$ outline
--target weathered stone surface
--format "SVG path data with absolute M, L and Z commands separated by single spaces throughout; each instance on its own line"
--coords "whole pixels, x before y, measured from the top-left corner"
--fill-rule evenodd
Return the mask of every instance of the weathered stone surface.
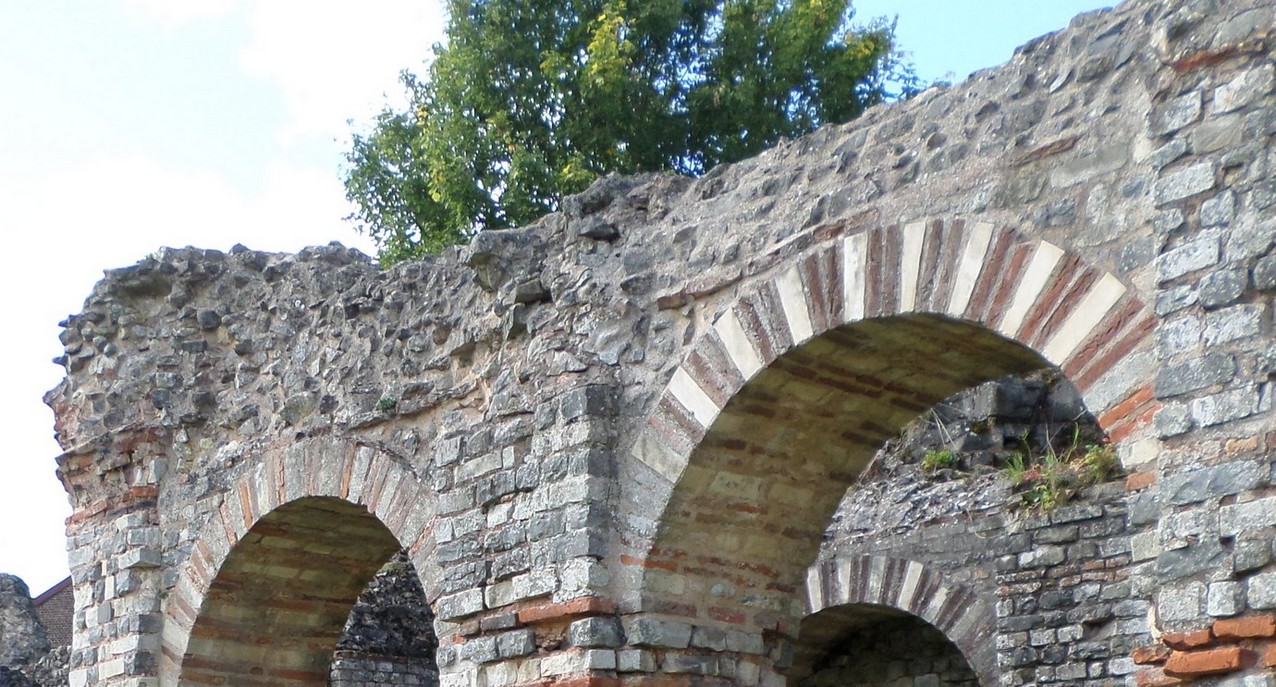
M 65 381 L 48 396 L 64 451 L 57 464 L 74 509 L 67 535 L 78 605 L 70 685 L 260 684 L 349 683 L 395 669 L 330 650 L 360 592 L 394 551 L 406 550 L 435 616 L 440 684 L 452 687 L 602 680 L 642 683 L 673 671 L 715 684 L 778 685 L 811 649 L 802 627 L 829 610 L 840 633 L 867 632 L 861 605 L 919 617 L 952 640 L 981 684 L 1076 684 L 1167 679 L 1129 655 L 1158 636 L 1206 629 L 1218 613 L 1252 614 L 1273 571 L 1267 510 L 1272 468 L 1270 261 L 1276 198 L 1269 0 L 1134 0 L 1025 45 L 1007 65 L 824 129 L 694 180 L 658 175 L 606 178 L 529 227 L 480 233 L 470 245 L 382 272 L 367 257 L 332 244 L 291 255 L 170 249 L 105 277 L 63 331 Z M 944 400 L 973 387 L 960 403 L 987 409 L 913 444 L 899 433 L 918 417 L 945 417 Z M 1030 383 L 990 392 L 980 384 L 1045 368 L 1078 392 L 1052 409 Z M 1113 457 L 1088 447 L 1103 440 L 1133 475 L 1078 491 L 1076 474 Z M 1021 476 L 1007 479 L 1016 451 L 1045 451 Z M 849 487 L 857 516 L 828 527 Z M 1087 411 L 1105 435 L 1070 432 Z M 584 629 L 621 623 L 621 644 Z M 923 668 L 908 677 L 930 685 L 939 669 Z M 1228 662 L 1229 680 L 1257 674 Z
M 1156 390 L 1159 397 L 1168 398 L 1229 381 L 1236 375 L 1236 364 L 1232 355 L 1219 353 L 1209 353 L 1180 365 L 1163 368 L 1157 375 Z
M 1271 92 L 1273 87 L 1274 75 L 1273 64 L 1266 63 L 1242 72 L 1226 83 L 1217 87 L 1214 93 L 1214 114 L 1220 114 L 1234 111 Z
M 0 685 L 12 685 L 16 687 L 60 687 L 67 684 L 67 671 L 69 660 L 69 647 L 51 647 L 47 637 L 46 630 L 35 610 L 26 584 L 19 577 L 0 573 Z
M 345 651 L 352 658 L 354 654 L 373 656 L 391 656 L 403 659 L 417 659 L 426 670 L 438 671 L 433 661 L 437 643 L 433 628 L 434 617 L 427 603 L 416 571 L 405 553 L 401 552 L 382 568 L 361 594 L 350 614 L 337 645 L 338 651 Z
M 1247 599 L 1250 606 L 1257 609 L 1265 609 L 1276 608 L 1276 573 L 1269 572 L 1251 576 L 1247 581 Z
M 1158 257 L 1157 264 L 1157 276 L 1159 282 L 1166 282 L 1196 271 L 1207 268 L 1217 263 L 1220 257 L 1219 240 L 1217 236 L 1207 235 L 1185 243 Z
M 1199 295 L 1201 305 L 1208 309 L 1215 309 L 1233 304 L 1241 298 L 1245 291 L 1248 284 L 1248 272 L 1240 269 L 1219 270 L 1209 275 L 1201 281 Z
M 1166 477 L 1162 483 L 1161 494 L 1169 504 L 1179 505 L 1227 496 L 1232 496 L 1265 484 L 1268 479 L 1268 472 L 1263 464 L 1252 461 L 1236 461 L 1180 473 Z
M 572 645 L 584 647 L 617 647 L 623 644 L 624 637 L 619 623 L 615 618 L 605 617 L 582 619 L 574 622 L 569 626 L 568 639 Z
M 44 629 L 34 611 L 30 594 L 25 583 L 18 577 L 7 574 L 0 574 L 0 666 L 16 666 L 32 663 L 48 652 L 50 648 Z
M 1272 255 L 1264 258 L 1256 263 L 1253 273 L 1253 279 L 1255 287 L 1266 291 L 1276 290 L 1276 255 Z
M 1155 198 L 1158 205 L 1165 205 L 1215 188 L 1215 171 L 1213 162 L 1205 161 L 1174 170 L 1160 180 L 1155 187 Z

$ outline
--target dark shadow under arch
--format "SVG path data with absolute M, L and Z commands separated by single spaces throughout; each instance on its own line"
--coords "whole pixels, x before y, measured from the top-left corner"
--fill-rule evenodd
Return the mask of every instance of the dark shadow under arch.
M 962 650 L 939 630 L 919 617 L 890 607 L 867 604 L 846 604 L 825 609 L 804 619 L 801 625 L 792 668 L 788 672 L 789 684 L 799 687 L 871 687 L 902 684 L 924 684 L 936 687 L 977 687 L 982 683 Z

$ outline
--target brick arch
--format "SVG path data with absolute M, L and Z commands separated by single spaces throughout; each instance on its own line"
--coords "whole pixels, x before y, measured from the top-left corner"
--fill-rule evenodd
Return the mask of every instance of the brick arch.
M 219 507 L 201 529 L 173 588 L 165 598 L 159 664 L 162 685 L 215 684 L 259 685 L 324 685 L 328 679 L 327 664 L 353 602 L 378 569 L 399 549 L 407 549 L 431 602 L 439 572 L 434 559 L 433 527 L 437 501 L 413 470 L 399 459 L 371 446 L 314 438 L 270 454 L 223 493 Z
M 949 582 L 942 573 L 916 561 L 878 556 L 836 557 L 819 563 L 808 568 L 804 598 L 806 619 L 826 611 L 857 606 L 883 607 L 896 610 L 921 619 L 938 630 L 955 645 L 984 685 L 998 684 L 997 653 L 994 638 L 996 627 L 995 606 L 988 596 L 966 586 Z
M 1155 319 L 1131 286 L 1057 246 L 1024 236 L 1013 228 L 980 222 L 936 221 L 873 228 L 828 240 L 778 266 L 726 308 L 693 344 L 641 427 L 630 453 L 644 494 L 627 499 L 655 517 L 638 515 L 620 558 L 635 572 L 627 578 L 635 607 L 696 617 L 753 618 L 761 627 L 797 612 L 791 605 L 834 507 L 881 444 L 908 422 L 950 394 L 997 377 L 1054 366 L 1063 371 L 1115 441 L 1145 426 L 1155 408 L 1145 353 Z

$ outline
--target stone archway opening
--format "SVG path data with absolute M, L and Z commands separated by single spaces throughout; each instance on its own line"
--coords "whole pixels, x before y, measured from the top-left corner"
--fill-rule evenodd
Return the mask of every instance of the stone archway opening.
M 1049 363 L 1030 348 L 978 325 L 934 314 L 912 314 L 863 320 L 832 329 L 778 356 L 728 399 L 695 448 L 670 499 L 647 564 L 645 588 L 662 596 L 667 611 L 772 627 L 777 618 L 793 617 L 807 567 L 815 560 L 826 528 L 839 502 L 883 444 L 938 401 L 989 380 L 1049 367 Z
M 211 583 L 191 632 L 181 669 L 180 684 L 261 687 L 268 685 L 328 685 L 334 654 L 355 603 L 378 572 L 403 547 L 383 523 L 363 507 L 332 497 L 306 497 L 284 504 L 259 519 L 233 547 Z
M 979 679 L 963 652 L 937 628 L 918 617 L 894 608 L 869 604 L 847 604 L 824 609 L 805 618 L 801 623 L 799 638 L 795 648 L 793 666 L 788 672 L 789 684 L 801 687 L 980 687 Z

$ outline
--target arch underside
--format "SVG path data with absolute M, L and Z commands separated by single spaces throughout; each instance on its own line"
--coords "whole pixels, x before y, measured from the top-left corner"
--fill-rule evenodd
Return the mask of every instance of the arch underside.
M 686 609 L 699 606 L 699 597 L 768 625 L 769 618 L 793 615 L 807 566 L 815 559 L 824 529 L 842 497 L 884 442 L 939 401 L 956 392 L 1001 376 L 1041 369 L 1048 363 L 1032 350 L 977 325 L 937 315 L 917 314 L 866 320 L 833 329 L 774 360 L 730 399 L 693 452 L 672 496 L 650 557 L 645 588 L 649 600 L 658 608 L 673 592 Z
M 336 498 L 310 497 L 291 502 L 263 516 L 240 540 L 227 557 L 207 593 L 192 631 L 182 663 L 180 683 L 196 685 L 231 685 L 255 687 L 269 685 L 326 685 L 334 649 L 354 602 L 376 572 L 401 546 L 387 528 L 364 508 Z
M 978 685 L 979 677 L 962 651 L 938 629 L 917 616 L 890 607 L 867 604 L 849 604 L 825 609 L 803 619 L 792 668 L 786 671 L 789 684 L 810 687 L 837 684 L 889 685 L 903 682 L 942 685 Z

